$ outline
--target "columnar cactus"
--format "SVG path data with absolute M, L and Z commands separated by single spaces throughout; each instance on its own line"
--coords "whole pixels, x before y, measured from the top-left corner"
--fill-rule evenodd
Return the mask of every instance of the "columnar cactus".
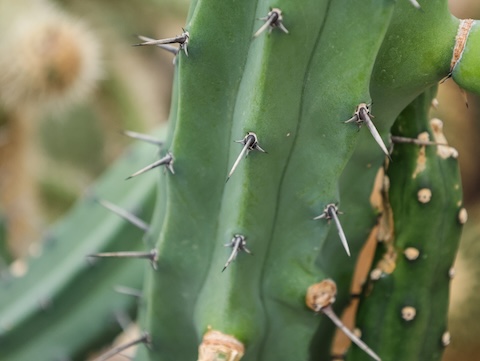
M 348 302 L 353 269 L 360 250 L 378 216 L 368 200 L 378 169 L 389 156 L 387 134 L 396 117 L 410 102 L 445 77 L 456 76 L 458 58 L 461 63 L 466 23 L 450 16 L 445 1 L 421 2 L 412 1 L 370 0 L 355 4 L 345 0 L 295 2 L 291 0 L 255 1 L 193 0 L 185 28 L 180 35 L 159 40 L 143 37 L 141 45 L 156 45 L 175 53 L 176 74 L 168 134 L 157 161 L 132 174 L 130 182 L 134 185 L 146 170 L 161 167 L 156 206 L 143 254 L 136 254 L 149 259 L 139 318 L 142 335 L 130 344 L 145 343 L 136 356 L 138 360 L 261 361 L 278 360 L 330 360 L 334 325 L 346 332 L 359 347 L 346 355 L 347 359 L 399 359 L 394 339 L 372 338 L 380 321 L 392 336 L 401 317 L 394 302 L 409 296 L 403 284 L 391 301 L 381 289 L 365 297 L 358 323 L 368 336 L 363 341 L 342 325 L 337 316 Z M 430 218 L 450 219 L 449 211 L 459 212 L 460 192 L 452 186 L 458 182 L 455 164 L 446 165 L 433 154 L 436 148 L 426 144 L 396 144 L 388 170 L 391 183 L 390 198 L 395 220 L 396 246 L 403 251 L 417 246 L 420 254 L 428 251 L 404 237 L 420 231 L 394 214 L 409 206 L 420 212 L 418 199 L 403 199 L 404 190 L 430 184 L 439 197 L 432 196 L 432 206 L 438 201 L 448 205 L 442 211 L 433 206 Z M 426 130 L 424 105 L 432 99 L 430 90 L 400 116 L 394 133 L 411 138 Z M 460 227 L 456 223 L 448 234 L 449 254 L 438 252 L 443 269 L 451 265 Z M 433 168 L 427 167 L 412 182 L 412 165 L 421 151 Z M 414 267 L 408 259 L 398 263 L 399 283 L 407 281 Z M 442 280 L 438 310 L 445 317 L 448 280 Z M 438 269 L 425 263 L 423 279 L 434 279 Z M 404 360 L 425 360 L 425 353 L 413 351 Z M 408 319 L 417 305 L 406 302 L 403 306 Z M 383 317 L 373 314 L 377 303 L 385 307 Z M 430 325 L 418 322 L 416 332 L 425 333 Z M 437 349 L 430 360 L 438 360 L 441 354 Z M 435 178 L 445 166 L 445 178 Z M 356 150 L 358 137 L 364 138 Z M 414 109 L 416 117 L 406 116 Z M 436 335 L 428 344 L 438 342 Z

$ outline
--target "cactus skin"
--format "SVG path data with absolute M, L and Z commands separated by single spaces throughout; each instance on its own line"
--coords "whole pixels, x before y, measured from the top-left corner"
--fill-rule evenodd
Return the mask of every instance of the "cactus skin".
M 391 162 L 386 173 L 390 181 L 388 197 L 393 215 L 393 238 L 383 240 L 379 245 L 372 269 L 382 271 L 380 278 L 366 284 L 359 310 L 357 324 L 361 331 L 363 340 L 378 352 L 383 361 L 404 360 L 440 360 L 443 352 L 442 337 L 447 330 L 446 319 L 448 307 L 449 275 L 458 245 L 462 227 L 459 217 L 462 201 L 461 185 L 457 160 L 452 157 L 442 158 L 438 153 L 442 147 L 407 144 L 395 144 Z M 415 138 L 421 133 L 428 132 L 431 141 L 435 141 L 429 121 L 428 114 L 436 89 L 431 89 L 419 97 L 401 113 L 392 129 L 392 136 Z M 369 359 L 354 346 L 346 359 L 350 361 Z M 432 197 L 419 198 L 424 193 Z
M 102 207 L 90 196 L 78 203 L 66 218 L 53 227 L 41 245 L 42 257 L 29 259 L 27 274 L 19 279 L 6 274 L 0 281 L 0 345 L 2 360 L 22 361 L 27 360 L 58 360 L 62 359 L 83 360 L 92 348 L 104 345 L 121 330 L 114 317 L 115 312 L 134 314 L 137 303 L 134 297 L 118 294 L 113 289 L 116 284 L 141 289 L 145 264 L 137 259 L 120 262 L 109 260 L 98 261 L 91 265 L 84 255 L 91 253 L 116 250 L 141 250 L 145 248 L 141 241 L 142 231 Z M 149 219 L 153 212 L 157 179 L 151 176 L 144 177 L 138 184 L 118 181 L 138 167 L 155 152 L 155 148 L 146 144 L 141 144 L 132 149 L 106 174 L 94 185 L 91 191 L 95 196 L 102 197 L 129 209 L 138 211 L 141 218 Z

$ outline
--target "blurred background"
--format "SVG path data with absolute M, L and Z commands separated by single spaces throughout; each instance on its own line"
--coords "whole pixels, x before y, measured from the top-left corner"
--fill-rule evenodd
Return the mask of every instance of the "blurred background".
M 138 42 L 135 33 L 157 38 L 180 34 L 188 8 L 189 0 L 146 0 L 139 2 L 124 0 L 56 0 L 0 0 L 0 255 L 6 253 L 1 248 L 6 246 L 14 258 L 26 258 L 46 227 L 61 216 L 131 141 L 120 133 L 124 129 L 145 132 L 167 120 L 173 72 L 172 54 L 153 48 L 134 48 L 130 45 Z M 439 105 L 433 115 L 443 120 L 445 133 L 453 146 L 459 150 L 465 202 L 469 215 L 456 264 L 456 275 L 453 281 L 450 312 L 450 331 L 453 339 L 444 357 L 444 361 L 480 360 L 480 241 L 480 168 L 477 163 L 480 158 L 480 98 L 468 93 L 468 109 L 464 97 L 454 82 L 450 80 L 441 85 L 438 97 Z M 450 0 L 450 9 L 459 18 L 480 18 L 480 2 L 476 0 Z

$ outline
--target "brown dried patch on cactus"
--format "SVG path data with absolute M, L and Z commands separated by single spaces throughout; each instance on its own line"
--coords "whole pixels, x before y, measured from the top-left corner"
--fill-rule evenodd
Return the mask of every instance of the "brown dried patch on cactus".
M 432 193 L 430 189 L 426 188 L 421 188 L 417 193 L 417 197 L 419 202 L 424 204 L 430 202 L 432 195 Z
M 434 141 L 440 144 L 449 144 L 443 132 L 443 123 L 439 118 L 434 118 L 430 120 L 430 125 L 433 133 Z M 450 157 L 457 158 L 458 156 L 458 151 L 454 148 L 447 145 L 437 145 L 437 153 L 441 158 L 446 159 Z
M 401 313 L 402 319 L 404 319 L 406 321 L 411 321 L 415 318 L 416 314 L 416 310 L 414 307 L 410 306 L 406 306 L 402 308 Z
M 404 250 L 404 255 L 408 261 L 413 261 L 419 258 L 420 252 L 417 248 L 411 247 L 409 247 Z
M 416 167 L 412 177 L 414 180 L 417 176 L 417 175 L 425 170 L 426 166 L 427 159 L 426 154 L 426 146 L 421 144 L 417 158 Z M 425 143 L 430 141 L 428 132 L 421 132 L 417 137 L 417 139 L 421 142 Z
M 335 302 L 335 299 L 337 291 L 337 287 L 335 282 L 329 278 L 318 283 L 311 285 L 308 289 L 306 295 L 305 301 L 307 306 L 311 309 L 317 312 Z
M 245 350 L 243 343 L 236 339 L 234 336 L 225 334 L 219 331 L 210 329 L 204 334 L 202 342 L 199 347 L 199 354 L 198 361 L 240 361 L 244 354 Z
M 461 208 L 458 215 L 458 219 L 459 223 L 463 225 L 464 224 L 467 222 L 468 218 L 468 214 L 466 209 L 465 208 Z
M 455 45 L 451 61 L 450 70 L 450 76 L 454 68 L 458 62 L 461 58 L 471 29 L 474 22 L 474 19 L 465 19 L 460 22 L 458 30 L 455 41 Z

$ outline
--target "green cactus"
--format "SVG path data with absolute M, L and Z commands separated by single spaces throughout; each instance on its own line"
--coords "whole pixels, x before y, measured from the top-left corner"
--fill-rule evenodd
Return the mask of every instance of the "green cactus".
M 141 288 L 144 266 L 139 260 L 131 260 L 121 264 L 116 262 L 94 262 L 85 258 L 85 254 L 105 251 L 140 250 L 145 246 L 141 243 L 142 231 L 103 208 L 94 200 L 98 197 L 107 199 L 135 212 L 142 218 L 149 219 L 153 211 L 156 177 L 144 177 L 136 185 L 126 182 L 118 184 L 119 180 L 152 155 L 155 150 L 151 145 L 140 144 L 130 151 L 89 190 L 90 195 L 76 205 L 66 218 L 52 228 L 38 247 L 37 254 L 24 266 L 26 274 L 18 275 L 5 272 L 0 280 L 0 344 L 2 359 L 15 361 L 39 359 L 45 360 L 82 359 L 96 346 L 104 345 L 121 330 L 115 319 L 115 313 L 133 314 L 137 305 L 135 298 L 115 293 L 114 286 Z
M 468 78 L 471 57 L 466 52 L 456 67 L 451 65 L 460 21 L 449 14 L 445 1 L 420 2 L 403 0 L 370 0 L 355 4 L 345 0 L 296 2 L 292 0 L 279 0 L 274 3 L 252 1 L 197 0 L 192 2 L 183 34 L 157 41 L 142 37 L 143 45 L 157 45 L 175 53 L 175 77 L 168 136 L 157 161 L 128 177 L 162 166 L 154 213 L 143 251 L 154 249 L 147 271 L 138 320 L 142 333 L 135 343 L 148 344 L 137 352 L 137 360 L 190 360 L 209 361 L 330 360 L 334 323 L 348 333 L 333 313 L 340 314 L 348 303 L 353 271 L 360 250 L 379 215 L 368 201 L 378 169 L 385 160 L 387 134 L 398 115 L 416 97 L 450 74 L 455 79 Z M 359 317 L 366 345 L 352 335 L 363 351 L 353 347 L 348 359 L 391 359 L 399 354 L 392 336 L 387 340 L 369 336 L 368 328 L 383 322 L 390 335 L 398 328 L 398 314 L 394 302 L 386 304 L 380 296 L 366 298 Z M 415 145 L 396 145 L 390 169 L 392 211 L 403 208 L 402 197 L 412 173 L 401 168 L 414 159 Z M 411 107 L 401 114 L 394 132 L 414 138 L 424 125 L 408 115 Z M 444 180 L 458 183 L 455 165 L 439 163 L 433 158 L 432 178 L 440 170 L 451 173 L 449 178 L 433 178 L 432 187 Z M 114 251 L 112 236 L 122 229 L 117 223 L 102 234 L 101 218 L 91 232 Z M 145 204 L 153 184 L 140 185 L 146 174 L 127 181 Z M 414 349 L 438 341 L 438 337 L 414 344 L 405 360 L 424 360 L 425 354 Z M 414 103 L 422 122 L 433 93 L 429 92 Z M 442 298 L 435 309 L 445 319 L 447 279 L 440 285 Z M 126 279 L 127 275 L 117 270 L 124 266 L 119 260 L 117 269 L 104 272 L 105 279 Z M 440 199 L 447 204 L 459 202 L 459 192 L 446 192 Z M 450 267 L 456 245 L 437 262 Z M 395 230 L 405 228 L 405 234 L 416 234 L 416 227 L 395 223 Z M 442 211 L 436 210 L 429 219 L 448 217 L 451 206 Z M 109 303 L 98 289 L 90 296 L 99 303 Z M 438 269 L 426 266 L 424 279 L 436 277 Z M 369 304 L 381 303 L 385 313 L 378 316 Z M 400 282 L 412 275 L 405 260 Z M 458 226 L 448 235 L 451 242 L 457 241 Z M 35 323 L 34 318 L 21 323 L 22 330 Z M 415 332 L 427 332 L 429 326 L 423 322 Z M 92 217 L 83 216 L 75 222 L 87 224 Z M 395 300 L 406 296 L 408 289 L 395 294 Z M 13 302 L 28 286 L 19 286 Z M 429 168 L 415 181 L 426 181 Z M 427 157 L 433 157 L 434 147 L 426 147 Z M 74 254 L 88 253 L 83 244 Z M 405 207 L 419 206 L 409 198 Z M 4 337 L 20 338 L 11 330 Z M 467 44 L 467 50 L 475 52 L 475 44 Z M 60 287 L 63 283 L 53 280 L 51 286 Z M 87 271 L 78 276 L 85 280 Z
M 393 224 L 381 241 L 370 275 L 370 279 L 364 289 L 364 298 L 359 308 L 358 323 L 363 339 L 378 351 L 383 360 L 440 360 L 444 348 L 450 341 L 446 323 L 449 283 L 453 271 L 452 267 L 466 213 L 462 205 L 461 185 L 458 168 L 457 153 L 454 149 L 444 145 L 431 145 L 436 143 L 445 144 L 439 119 L 430 121 L 428 115 L 436 89 L 432 89 L 421 95 L 401 113 L 392 129 L 392 139 L 395 144 L 387 173 L 389 188 L 383 190 L 389 194 L 385 198 L 389 203 L 384 209 L 391 209 Z M 353 348 L 347 360 L 368 360 L 358 349 Z M 385 216 L 390 216 L 389 212 L 385 212 Z

